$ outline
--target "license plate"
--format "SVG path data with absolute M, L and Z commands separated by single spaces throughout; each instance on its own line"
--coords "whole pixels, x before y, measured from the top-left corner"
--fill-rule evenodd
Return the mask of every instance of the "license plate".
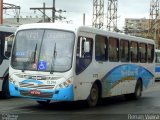
M 40 95 L 42 93 L 40 91 L 36 90 L 30 90 L 30 94 L 35 95 Z

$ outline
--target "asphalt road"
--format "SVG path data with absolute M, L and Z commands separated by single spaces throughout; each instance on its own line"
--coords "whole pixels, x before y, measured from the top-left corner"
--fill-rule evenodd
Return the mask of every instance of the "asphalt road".
M 0 115 L 1 113 L 0 119 L 5 120 L 58 120 L 109 120 L 160 120 L 160 82 L 156 82 L 154 86 L 146 91 L 144 91 L 141 99 L 137 100 L 126 101 L 123 96 L 114 97 L 105 99 L 103 99 L 102 104 L 99 105 L 93 108 L 88 108 L 85 104 L 84 102 L 64 102 L 52 103 L 48 106 L 44 106 L 40 105 L 35 101 L 29 99 L 19 98 L 13 98 L 5 100 L 1 99 L 0 102 Z

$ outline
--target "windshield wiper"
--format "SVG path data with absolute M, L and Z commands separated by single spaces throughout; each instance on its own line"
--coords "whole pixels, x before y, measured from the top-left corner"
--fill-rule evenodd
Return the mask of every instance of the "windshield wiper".
M 26 67 L 25 63 L 23 63 L 23 67 L 22 72 L 26 71 L 25 70 L 25 65 Z
M 56 48 L 56 44 L 55 42 L 54 49 L 52 59 L 51 63 L 52 61 L 51 65 L 50 74 L 54 74 L 53 73 L 54 59 L 55 59 L 57 54 Z
M 37 49 L 37 42 L 36 44 L 34 52 L 34 55 L 33 62 L 36 63 L 36 55 L 37 51 L 36 53 Z

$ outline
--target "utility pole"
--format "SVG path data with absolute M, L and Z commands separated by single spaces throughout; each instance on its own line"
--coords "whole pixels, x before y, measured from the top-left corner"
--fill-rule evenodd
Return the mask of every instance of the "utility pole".
M 85 13 L 83 13 L 83 26 L 85 26 Z
M 50 19 L 46 14 L 46 10 L 53 10 L 55 8 L 51 7 L 47 7 L 46 8 L 45 3 L 43 3 L 43 7 L 40 7 L 30 8 L 30 10 L 39 10 L 43 15 L 43 22 L 47 21 L 45 20 L 46 16 Z M 52 17 L 53 17 L 53 16 L 52 15 Z M 53 22 L 53 21 L 52 20 L 52 22 Z
M 55 21 L 55 10 L 56 12 L 55 5 L 55 0 L 53 0 L 53 5 L 52 14 L 52 18 L 53 24 Z
M 4 10 L 12 9 L 14 12 L 17 19 L 17 22 L 19 22 L 20 10 L 20 6 L 15 6 L 17 5 L 7 3 L 3 3 L 4 6 L 3 7 Z
M 92 25 L 93 27 L 101 29 L 103 27 L 104 23 L 104 0 L 93 0 L 93 12 Z
M 45 15 L 46 17 L 45 10 L 45 3 L 43 3 L 43 22 L 45 22 Z
M 65 18 L 61 16 L 57 17 L 56 17 L 55 13 L 57 12 L 62 13 L 60 12 L 65 12 L 67 11 L 58 10 L 58 12 L 55 8 L 55 0 L 53 0 L 53 6 L 51 7 L 46 7 L 44 2 L 43 4 L 43 7 L 30 8 L 30 10 L 39 10 L 43 15 L 43 20 L 45 23 L 45 18 L 46 16 L 51 20 L 53 21 L 51 22 L 55 22 L 55 20 L 56 18 L 61 19 L 63 18 L 64 20 Z M 46 15 L 46 11 L 47 10 L 51 10 L 52 12 L 52 19 L 51 18 Z
M 0 24 L 3 24 L 3 0 L 0 0 Z
M 107 15 L 107 29 L 110 31 L 116 31 L 117 29 L 117 14 L 118 0 L 108 0 L 108 4 Z

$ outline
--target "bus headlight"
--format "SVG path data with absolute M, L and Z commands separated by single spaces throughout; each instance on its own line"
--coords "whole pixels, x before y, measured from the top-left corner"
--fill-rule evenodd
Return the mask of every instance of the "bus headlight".
M 72 82 L 72 80 L 70 79 L 67 80 L 61 83 L 57 86 L 57 90 L 59 88 L 65 88 L 69 86 Z
M 12 84 L 16 85 L 16 81 L 11 77 L 9 77 L 9 82 L 13 83 Z

